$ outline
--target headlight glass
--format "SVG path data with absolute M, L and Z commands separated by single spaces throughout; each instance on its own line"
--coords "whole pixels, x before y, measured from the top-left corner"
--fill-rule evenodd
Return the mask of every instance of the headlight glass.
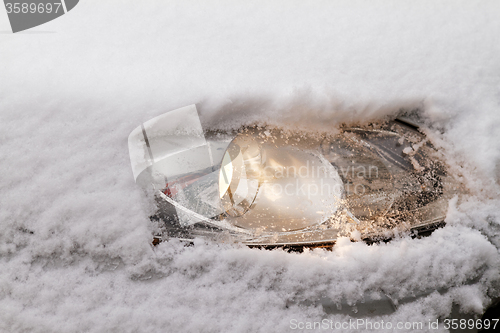
M 129 148 L 133 171 L 137 182 L 156 191 L 163 216 L 173 216 L 170 227 L 192 237 L 227 238 L 249 244 L 279 245 L 332 243 L 338 236 L 346 236 L 356 229 L 366 239 L 386 234 L 397 227 L 418 228 L 444 221 L 448 199 L 458 191 L 458 186 L 447 173 L 436 151 L 423 134 L 413 128 L 397 122 L 388 122 L 361 128 L 345 128 L 337 135 L 300 134 L 278 129 L 246 127 L 234 134 L 204 131 L 194 105 L 164 114 L 145 123 L 133 131 L 129 138 Z
M 276 133 L 272 132 L 262 136 L 256 131 L 248 131 L 237 135 L 228 147 L 222 160 L 219 177 L 219 187 L 222 205 L 228 215 L 228 221 L 238 227 L 264 232 L 284 232 L 301 229 L 324 222 L 336 212 L 341 202 L 344 188 L 340 177 L 334 167 L 319 154 L 317 149 L 298 144 L 291 146 Z

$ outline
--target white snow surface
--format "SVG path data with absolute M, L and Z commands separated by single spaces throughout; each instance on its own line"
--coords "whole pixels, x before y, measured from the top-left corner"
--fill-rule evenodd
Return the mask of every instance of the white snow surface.
M 6 12 L 0 11 L 0 332 L 290 332 L 290 321 L 349 320 L 348 316 L 325 314 L 321 305 L 302 305 L 324 296 L 353 303 L 361 300 L 366 292 L 383 292 L 397 300 L 416 293 L 447 288 L 400 307 L 395 313 L 372 320 L 425 322 L 449 316 L 453 302 L 459 305 L 461 311 L 480 314 L 500 289 L 500 42 L 500 2 L 494 1 L 124 1 L 83 0 L 65 16 L 25 32 L 11 35 Z M 205 128 L 231 128 L 257 121 L 302 129 L 334 131 L 341 122 L 361 122 L 394 114 L 401 107 L 422 107 L 427 118 L 429 135 L 445 154 L 450 168 L 467 187 L 469 195 L 450 202 L 447 226 L 422 239 L 400 238 L 386 244 L 370 246 L 341 239 L 332 251 L 314 250 L 299 254 L 198 241 L 190 248 L 172 240 L 151 248 L 152 225 L 148 217 L 155 209 L 133 181 L 126 140 L 133 128 L 161 113 L 197 102 Z

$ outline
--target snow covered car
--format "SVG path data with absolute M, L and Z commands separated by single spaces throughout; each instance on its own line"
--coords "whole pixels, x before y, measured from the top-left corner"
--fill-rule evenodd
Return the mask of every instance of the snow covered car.
M 161 221 L 163 232 L 155 237 L 155 242 L 171 237 L 190 241 L 198 236 L 224 242 L 239 242 L 250 246 L 299 248 L 332 246 L 338 237 L 345 236 L 370 242 L 389 239 L 399 233 L 426 234 L 443 224 L 449 200 L 459 192 L 459 186 L 447 171 L 439 153 L 413 120 L 404 117 L 361 126 L 342 127 L 329 133 L 309 133 L 277 128 L 252 126 L 226 132 L 203 129 L 195 104 L 163 114 L 140 125 L 129 136 L 128 143 L 133 174 L 137 183 L 154 194 L 159 211 L 151 218 Z

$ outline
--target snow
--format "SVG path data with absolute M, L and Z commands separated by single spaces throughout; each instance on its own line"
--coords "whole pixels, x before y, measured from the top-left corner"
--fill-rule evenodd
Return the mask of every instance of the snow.
M 361 300 L 365 291 L 383 292 L 397 300 L 416 293 L 448 288 L 399 307 L 394 314 L 381 317 L 385 321 L 427 321 L 450 315 L 453 302 L 464 312 L 481 313 L 492 297 L 500 294 L 500 67 L 499 63 L 500 5 L 495 1 L 311 1 L 241 2 L 217 1 L 105 1 L 85 0 L 61 18 L 22 33 L 11 34 L 6 14 L 0 14 L 0 305 L 0 332 L 160 331 L 215 332 L 289 332 L 292 318 L 300 321 L 347 320 L 345 315 L 325 314 L 320 305 L 303 305 L 324 296 L 353 303 Z M 419 107 L 425 110 L 429 136 L 444 153 L 451 168 L 467 189 L 467 195 L 450 203 L 447 226 L 425 239 L 400 238 L 390 243 L 370 246 L 342 239 L 332 252 L 317 250 L 299 254 L 251 249 L 236 245 L 207 243 L 199 239 L 191 248 L 173 241 L 150 247 L 153 227 L 148 218 L 154 208 L 135 183 L 129 163 L 127 137 L 135 127 L 161 113 L 198 102 L 204 128 L 226 129 L 257 121 L 304 129 L 334 130 L 339 123 L 372 120 L 395 113 L 401 107 Z

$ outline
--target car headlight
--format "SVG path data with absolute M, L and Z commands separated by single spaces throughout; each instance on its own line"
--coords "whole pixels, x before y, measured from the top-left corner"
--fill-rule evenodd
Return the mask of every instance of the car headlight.
M 457 185 L 447 173 L 435 150 L 424 135 L 419 132 L 408 122 L 392 121 L 365 128 L 345 128 L 337 135 L 298 134 L 276 129 L 246 127 L 235 133 L 212 132 L 203 130 L 196 107 L 192 105 L 157 117 L 136 128 L 129 137 L 129 148 L 134 176 L 137 182 L 147 188 L 153 188 L 158 198 L 159 214 L 165 224 L 165 234 L 188 239 L 200 236 L 242 242 L 249 245 L 281 246 L 333 244 L 337 238 L 358 229 L 362 238 L 375 238 L 386 235 L 395 228 L 404 229 L 431 228 L 444 220 L 448 199 L 457 192 Z

